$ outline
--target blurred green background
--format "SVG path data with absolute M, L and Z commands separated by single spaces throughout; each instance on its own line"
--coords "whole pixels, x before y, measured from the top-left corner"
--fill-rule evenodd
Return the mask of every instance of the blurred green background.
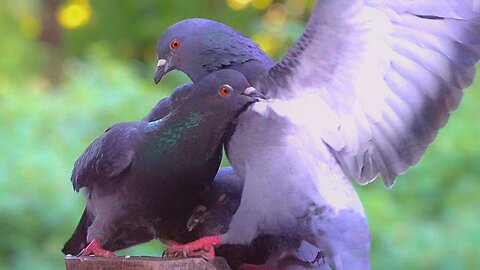
M 110 0 L 99 1 L 79 0 L 21 0 L 13 1 L 1 0 L 0 5 L 0 212 L 0 269 L 63 269 L 63 255 L 59 251 L 77 223 L 84 205 L 83 196 L 73 192 L 69 179 L 73 163 L 89 143 L 111 125 L 118 122 L 141 119 L 155 103 L 188 78 L 174 71 L 157 87 L 153 82 L 153 74 L 156 62 L 155 47 L 158 36 L 170 24 L 189 17 L 205 17 L 228 24 L 251 37 L 276 60 L 301 33 L 313 1 L 299 0 L 274 1 L 270 0 L 144 1 Z M 480 81 L 468 90 L 462 103 L 419 165 L 400 178 L 392 190 L 386 190 L 379 181 L 366 187 L 357 187 L 367 210 L 373 236 L 372 257 L 373 269 L 474 269 L 480 265 L 480 150 Z M 151 243 L 122 252 L 130 255 L 161 254 L 160 244 L 156 241 Z

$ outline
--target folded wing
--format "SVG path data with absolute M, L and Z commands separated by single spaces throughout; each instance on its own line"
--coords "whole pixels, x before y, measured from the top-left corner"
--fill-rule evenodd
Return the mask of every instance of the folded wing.
M 128 169 L 132 163 L 135 153 L 135 144 L 138 140 L 135 140 L 136 131 L 141 122 L 127 122 L 115 125 L 111 127 L 101 136 L 96 139 L 84 152 L 75 163 L 72 173 L 71 179 L 74 189 L 77 191 L 83 187 L 87 187 L 100 182 L 112 179 L 120 175 Z

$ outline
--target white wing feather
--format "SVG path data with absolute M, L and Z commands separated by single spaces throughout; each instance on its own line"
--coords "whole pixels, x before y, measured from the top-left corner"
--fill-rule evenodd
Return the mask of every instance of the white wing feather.
M 480 56 L 480 0 L 440 0 L 398 1 L 324 0 L 318 2 L 312 14 L 304 34 L 281 61 L 274 66 L 260 83 L 272 100 L 272 107 L 296 124 L 304 126 L 317 138 L 329 146 L 349 176 L 364 184 L 381 175 L 389 188 L 396 178 L 419 160 L 435 137 L 437 130 L 445 124 L 451 111 L 458 106 L 464 89 L 472 83 L 475 71 L 475 65 Z

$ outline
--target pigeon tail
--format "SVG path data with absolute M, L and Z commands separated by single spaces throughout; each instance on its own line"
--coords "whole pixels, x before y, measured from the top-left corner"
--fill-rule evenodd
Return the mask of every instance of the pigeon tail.
M 78 254 L 86 247 L 88 243 L 86 239 L 88 227 L 91 225 L 92 221 L 87 212 L 87 209 L 85 209 L 77 226 L 74 232 L 68 241 L 64 245 L 62 252 L 66 255 L 71 254 L 69 255 L 74 255 Z

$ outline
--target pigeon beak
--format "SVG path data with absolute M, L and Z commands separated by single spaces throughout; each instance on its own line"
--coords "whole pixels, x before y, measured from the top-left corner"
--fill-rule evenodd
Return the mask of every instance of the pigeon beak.
M 162 78 L 167 72 L 168 68 L 168 64 L 167 60 L 163 59 L 159 59 L 157 64 L 157 68 L 154 76 L 154 80 L 156 84 L 158 84 Z
M 246 96 L 247 96 L 251 97 L 256 98 L 259 100 L 261 99 L 265 99 L 265 96 L 253 87 L 247 87 L 242 94 Z

